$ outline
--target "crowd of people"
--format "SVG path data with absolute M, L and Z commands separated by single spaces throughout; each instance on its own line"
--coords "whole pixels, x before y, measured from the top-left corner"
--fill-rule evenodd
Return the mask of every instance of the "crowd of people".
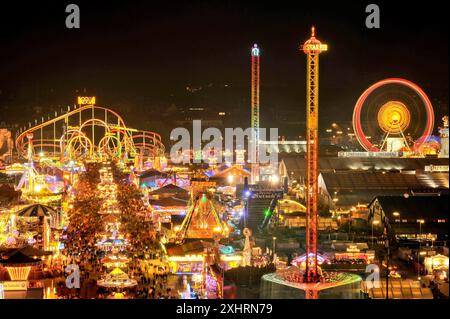
M 163 264 L 162 253 L 159 242 L 159 235 L 151 222 L 143 222 L 143 218 L 148 211 L 143 202 L 138 188 L 128 180 L 127 176 L 112 162 L 111 169 L 114 182 L 117 186 L 117 201 L 120 212 L 121 231 L 126 239 L 128 244 L 126 250 L 130 262 L 124 269 L 132 279 L 137 280 L 138 285 L 125 291 L 121 289 L 97 287 L 95 281 L 107 272 L 107 268 L 99 262 L 106 253 L 96 245 L 98 238 L 97 234 L 103 231 L 102 216 L 99 212 L 103 199 L 96 186 L 102 181 L 99 172 L 101 168 L 101 163 L 87 163 L 85 172 L 79 175 L 71 208 L 69 212 L 69 224 L 63 236 L 65 248 L 62 252 L 67 261 L 62 266 L 72 263 L 78 264 L 82 283 L 80 289 L 72 289 L 65 287 L 65 282 L 60 281 L 57 294 L 61 298 L 109 298 L 113 296 L 119 296 L 127 298 L 178 298 L 176 290 L 168 287 L 168 266 Z

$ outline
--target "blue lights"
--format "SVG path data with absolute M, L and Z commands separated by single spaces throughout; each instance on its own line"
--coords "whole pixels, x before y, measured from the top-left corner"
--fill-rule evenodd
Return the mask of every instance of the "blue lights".
M 221 246 L 223 247 L 219 247 L 221 248 L 219 249 L 222 254 L 231 254 L 235 252 L 235 249 L 231 246 Z

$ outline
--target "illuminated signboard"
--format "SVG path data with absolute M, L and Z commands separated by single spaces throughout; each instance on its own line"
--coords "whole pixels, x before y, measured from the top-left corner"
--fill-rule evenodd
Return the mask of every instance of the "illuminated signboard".
M 249 185 L 250 197 L 254 199 L 272 199 L 276 197 L 281 197 L 283 193 L 283 189 L 279 188 L 260 188 L 256 185 Z
M 78 104 L 81 105 L 95 105 L 96 101 L 96 97 L 95 96 L 89 97 L 83 96 L 79 96 L 77 99 Z
M 0 284 L 0 288 L 1 286 L 3 287 L 3 291 L 22 291 L 27 290 L 28 282 L 26 281 L 5 281 Z M 1 287 L 0 290 L 1 291 L 2 291 Z
M 316 44 L 310 43 L 312 44 L 308 44 L 304 45 L 303 49 L 305 50 L 312 51 L 327 51 L 328 47 L 326 44 Z
M 338 153 L 338 157 L 400 157 L 402 154 L 398 152 L 349 152 L 341 151 L 339 152 Z
M 425 172 L 449 172 L 449 165 L 428 165 L 426 166 L 425 167 Z
M 207 190 L 207 189 L 216 187 L 216 182 L 204 181 L 193 181 L 192 180 L 191 185 L 193 188 L 197 188 Z

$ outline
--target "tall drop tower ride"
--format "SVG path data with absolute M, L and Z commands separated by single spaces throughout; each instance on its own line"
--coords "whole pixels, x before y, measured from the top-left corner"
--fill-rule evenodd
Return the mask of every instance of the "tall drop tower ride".
M 307 57 L 306 98 L 306 128 L 307 150 L 306 154 L 307 164 L 307 191 L 306 195 L 307 217 L 306 240 L 306 281 L 310 283 L 318 281 L 319 277 L 318 271 L 317 250 L 317 230 L 318 208 L 318 126 L 319 104 L 319 54 L 327 49 L 327 45 L 320 42 L 315 36 L 315 27 L 311 28 L 311 38 L 306 41 L 301 48 Z
M 259 140 L 260 136 L 259 131 L 260 126 L 259 125 L 260 84 L 260 51 L 256 43 L 251 50 L 251 127 L 253 131 L 253 137 L 251 142 L 254 146 L 253 150 L 255 150 L 254 163 L 251 163 L 251 183 L 253 184 L 259 181 Z

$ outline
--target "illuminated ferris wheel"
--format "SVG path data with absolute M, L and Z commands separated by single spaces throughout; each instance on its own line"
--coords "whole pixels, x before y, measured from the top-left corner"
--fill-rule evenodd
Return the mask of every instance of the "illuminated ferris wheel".
M 392 152 L 401 151 L 411 151 L 412 145 L 416 148 L 426 141 L 428 137 L 432 134 L 434 122 L 434 114 L 432 105 L 428 97 L 422 89 L 411 81 L 399 78 L 390 78 L 378 82 L 369 87 L 359 98 L 355 106 L 353 116 L 353 126 L 355 135 L 361 146 L 367 151 L 377 152 L 384 151 Z

